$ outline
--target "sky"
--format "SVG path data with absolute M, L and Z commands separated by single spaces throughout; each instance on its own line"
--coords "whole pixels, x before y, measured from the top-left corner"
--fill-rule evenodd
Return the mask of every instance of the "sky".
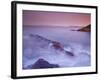
M 49 26 L 53 27 L 58 26 L 62 26 L 66 27 L 71 26 L 85 26 L 91 23 L 91 14 L 87 13 L 78 13 L 64 12 L 55 12 L 43 11 L 39 11 L 27 10 L 23 10 L 23 25 L 28 25 L 33 26 L 37 25 L 38 26 Z

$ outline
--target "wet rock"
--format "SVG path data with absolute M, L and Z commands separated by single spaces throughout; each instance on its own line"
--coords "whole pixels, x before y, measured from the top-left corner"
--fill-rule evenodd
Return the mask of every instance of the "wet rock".
M 66 54 L 70 56 L 75 56 L 73 52 L 65 51 Z
M 40 59 L 36 61 L 31 67 L 33 69 L 37 69 L 41 68 L 39 69 L 44 68 L 56 68 L 60 66 L 56 64 L 51 64 L 47 61 L 43 59 Z
M 52 44 L 53 42 L 53 47 L 57 50 L 59 50 L 63 51 L 64 49 L 63 50 L 63 45 L 58 42 L 53 41 Z

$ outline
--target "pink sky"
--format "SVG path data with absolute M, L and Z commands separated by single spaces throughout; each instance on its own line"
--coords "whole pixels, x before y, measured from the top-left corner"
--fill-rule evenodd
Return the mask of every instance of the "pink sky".
M 77 13 L 63 12 L 53 12 L 41 11 L 37 11 L 23 10 L 23 25 L 35 25 L 42 26 L 40 25 L 45 26 L 65 26 L 63 27 L 72 26 L 85 26 L 91 23 L 91 15 L 87 13 Z

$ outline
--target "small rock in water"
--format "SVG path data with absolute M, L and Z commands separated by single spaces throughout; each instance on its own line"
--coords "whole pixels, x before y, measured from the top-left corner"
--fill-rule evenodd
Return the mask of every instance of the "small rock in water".
M 72 56 L 73 56 L 75 55 L 71 52 L 67 51 L 65 51 L 67 55 Z

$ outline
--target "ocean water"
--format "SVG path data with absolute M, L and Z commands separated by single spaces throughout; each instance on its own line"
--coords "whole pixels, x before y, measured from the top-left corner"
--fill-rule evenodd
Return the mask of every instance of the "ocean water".
M 89 63 L 91 63 L 90 58 L 91 58 L 90 49 L 90 36 L 91 36 L 90 32 L 72 31 L 75 30 L 77 30 L 77 28 L 73 27 L 69 28 L 71 27 L 66 28 L 68 27 L 45 27 L 41 26 L 43 27 L 39 26 L 37 27 L 35 26 L 24 26 L 23 29 L 23 36 L 31 34 L 35 34 L 43 37 L 49 40 L 60 42 L 63 46 L 64 44 L 64 49 L 67 51 L 71 52 L 75 55 L 74 57 L 70 57 L 63 55 L 58 55 L 53 52 L 52 53 L 54 53 L 54 55 L 50 53 L 52 51 L 47 49 L 45 49 L 47 50 L 43 49 L 45 52 L 43 54 L 46 52 L 47 52 L 46 55 L 39 56 L 34 58 L 34 57 L 30 59 L 29 60 L 26 56 L 25 58 L 25 54 L 29 55 L 30 51 L 30 50 L 26 50 L 26 48 L 24 49 L 23 47 L 23 67 L 26 67 L 33 64 L 41 57 L 47 61 L 54 64 L 59 64 L 61 68 L 62 67 L 74 67 L 79 66 L 77 67 L 84 66 L 88 66 L 92 65 Z M 34 56 L 35 55 L 38 53 L 34 53 L 38 51 L 35 51 L 31 50 L 31 52 Z M 23 43 L 25 40 L 26 39 L 23 39 Z M 56 58 L 57 57 L 59 58 Z

